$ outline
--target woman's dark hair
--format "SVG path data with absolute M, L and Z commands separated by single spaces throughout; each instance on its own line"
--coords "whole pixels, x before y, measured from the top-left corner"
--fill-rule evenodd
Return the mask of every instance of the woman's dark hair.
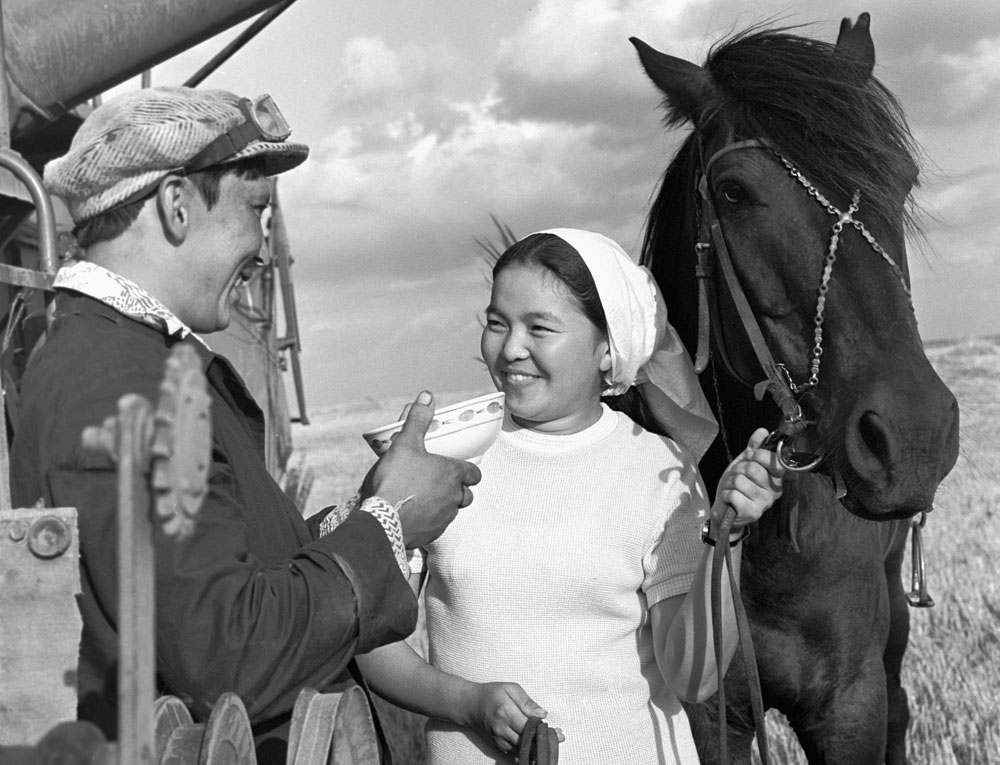
M 80 247 L 85 248 L 103 241 L 112 241 L 125 232 L 135 221 L 146 202 L 156 194 L 159 184 L 144 197 L 123 206 L 112 208 L 79 223 L 74 229 L 73 233 Z M 254 180 L 265 175 L 265 165 L 262 156 L 255 156 L 228 164 L 211 166 L 203 170 L 191 174 L 189 178 L 200 194 L 210 211 L 218 201 L 222 176 L 233 174 L 246 179 Z
M 494 281 L 503 270 L 514 265 L 543 267 L 565 286 L 571 297 L 575 299 L 583 313 L 606 338 L 608 334 L 606 315 L 593 277 L 578 251 L 562 238 L 550 233 L 537 233 L 520 240 L 507 249 L 494 264 L 492 274 Z M 644 400 L 634 385 L 621 395 L 603 396 L 601 400 L 614 410 L 623 412 L 648 431 L 661 435 L 668 435 L 650 414 Z
M 537 233 L 520 240 L 507 249 L 496 262 L 492 272 L 494 280 L 505 268 L 516 265 L 529 266 L 540 266 L 548 271 L 565 286 L 571 297 L 575 299 L 584 314 L 600 332 L 607 336 L 607 322 L 594 279 L 578 251 L 563 239 L 551 233 Z

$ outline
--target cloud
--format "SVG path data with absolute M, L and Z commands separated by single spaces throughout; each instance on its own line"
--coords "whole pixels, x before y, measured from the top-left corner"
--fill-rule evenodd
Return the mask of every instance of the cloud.
M 979 40 L 968 50 L 955 54 L 947 54 L 942 57 L 942 63 L 949 71 L 951 75 L 948 88 L 946 92 L 949 97 L 947 104 L 952 108 L 953 119 L 967 118 L 981 112 L 986 112 L 979 116 L 994 119 L 1000 114 L 998 103 L 1000 99 L 1000 35 L 992 38 Z
M 586 124 L 601 123 L 621 130 L 627 123 L 621 116 L 649 108 L 657 102 L 655 92 L 640 67 L 633 47 L 628 41 L 629 36 L 652 37 L 660 45 L 680 46 L 688 25 L 683 22 L 688 7 L 683 3 L 617 2 L 610 0 L 544 0 L 514 34 L 499 41 L 497 75 L 498 116 L 507 120 L 530 119 Z
M 926 231 L 928 239 L 936 243 L 934 250 L 937 255 L 946 258 L 949 267 L 980 265 L 987 273 L 1000 274 L 1000 229 L 996 221 L 997 197 L 996 189 L 1000 183 L 1000 165 L 995 163 L 975 168 L 958 176 L 941 180 L 930 189 L 920 194 L 922 204 L 927 213 Z
M 363 261 L 375 270 L 411 274 L 427 268 L 439 269 L 468 261 L 474 236 L 490 235 L 489 213 L 494 213 L 520 233 L 554 225 L 590 226 L 622 238 L 626 248 L 635 242 L 645 206 L 658 175 L 650 166 L 663 158 L 658 146 L 662 135 L 652 103 L 636 124 L 644 123 L 644 132 L 633 125 L 633 136 L 627 140 L 611 128 L 591 125 L 570 126 L 544 121 L 496 119 L 491 97 L 477 104 L 453 104 L 449 107 L 462 114 L 461 123 L 448 133 L 431 132 L 427 127 L 397 133 L 378 148 L 363 144 L 358 135 L 364 125 L 347 125 L 332 134 L 315 149 L 307 165 L 287 180 L 296 216 L 325 220 L 324 233 L 305 242 L 307 250 L 319 246 L 337 251 L 324 257 L 324 269 Z
M 789 10 L 782 3 L 759 3 L 750 14 L 728 0 L 686 3 L 543 0 L 497 44 L 493 78 L 478 91 L 455 96 L 448 71 L 473 65 L 444 43 L 392 45 L 379 35 L 350 39 L 327 93 L 336 128 L 315 144 L 310 162 L 281 182 L 296 252 L 303 254 L 300 268 L 311 277 L 351 282 L 361 270 L 384 283 L 479 266 L 474 237 L 491 236 L 490 212 L 520 233 L 563 224 L 603 231 L 634 253 L 639 246 L 644 216 L 657 182 L 682 135 L 659 126 L 659 95 L 642 71 L 627 37 L 635 34 L 663 51 L 700 63 L 712 43 L 743 27 L 773 17 L 790 24 L 816 21 L 816 14 Z M 981 26 L 954 12 L 894 0 L 877 9 L 872 20 L 880 74 L 899 97 L 917 135 L 939 170 L 925 179 L 924 202 L 933 215 L 927 225 L 929 238 L 943 257 L 988 263 L 995 258 L 990 227 L 1000 169 L 983 165 L 983 154 L 995 146 L 1000 35 L 990 33 L 997 14 L 984 4 Z M 858 13 L 845 2 L 834 2 L 805 34 L 833 42 L 840 17 Z M 939 28 L 947 14 L 961 16 L 965 37 Z M 476 51 L 475 67 L 485 67 L 490 51 Z

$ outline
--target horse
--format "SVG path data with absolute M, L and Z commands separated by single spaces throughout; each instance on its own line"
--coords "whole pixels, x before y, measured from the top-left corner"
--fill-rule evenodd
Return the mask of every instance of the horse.
M 854 23 L 844 18 L 836 45 L 799 36 L 795 27 L 754 26 L 713 45 L 703 67 L 665 54 L 632 37 L 643 69 L 662 94 L 666 127 L 692 127 L 664 173 L 647 218 L 641 256 L 663 291 L 669 314 L 693 358 L 722 430 L 700 467 L 711 493 L 731 456 L 730 446 L 744 444 L 755 427 L 776 423 L 779 453 L 790 468 L 783 496 L 743 544 L 740 590 L 750 623 L 764 707 L 783 712 L 810 763 L 906 763 L 905 738 L 910 709 L 899 677 L 909 634 L 909 614 L 900 574 L 909 523 L 932 508 L 935 490 L 958 459 L 958 404 L 925 357 L 910 297 L 905 234 L 917 225 L 911 195 L 919 170 L 915 144 L 897 99 L 873 76 L 874 54 L 868 13 Z M 737 659 L 724 679 L 727 744 L 735 762 L 749 762 L 754 729 L 747 674 Z M 718 694 L 701 705 L 686 705 L 702 763 L 718 762 Z

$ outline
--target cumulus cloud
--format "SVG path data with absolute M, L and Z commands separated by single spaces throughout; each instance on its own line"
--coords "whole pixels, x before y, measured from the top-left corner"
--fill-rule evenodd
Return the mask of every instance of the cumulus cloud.
M 496 41 L 494 76 L 478 91 L 458 95 L 449 88 L 451 70 L 472 64 L 443 43 L 393 45 L 377 34 L 348 41 L 327 93 L 336 128 L 315 144 L 308 165 L 281 182 L 293 200 L 297 251 L 313 253 L 303 265 L 313 277 L 354 284 L 359 269 L 381 284 L 407 283 L 448 269 L 481 278 L 474 238 L 492 234 L 491 212 L 520 234 L 557 224 L 602 230 L 636 252 L 647 207 L 659 176 L 682 136 L 659 126 L 658 94 L 641 69 L 627 37 L 639 36 L 660 50 L 700 63 L 712 43 L 746 26 L 773 18 L 788 24 L 816 22 L 802 33 L 833 42 L 840 17 L 858 15 L 847 2 L 832 2 L 820 18 L 777 1 L 756 3 L 751 14 L 730 0 L 668 4 L 657 0 L 540 0 L 518 26 Z M 875 10 L 873 24 L 880 75 L 899 96 L 917 136 L 941 171 L 925 180 L 923 202 L 932 214 L 926 226 L 931 241 L 961 242 L 962 259 L 996 260 L 990 227 L 1000 169 L 982 165 L 984 147 L 994 146 L 1000 51 L 992 7 L 983 6 L 983 24 L 960 20 L 965 36 L 942 31 L 943 9 L 893 0 Z M 454 319 L 419 308 L 413 293 L 386 299 L 430 323 L 453 324 Z M 406 335 L 406 324 L 397 330 L 379 329 L 390 337 Z M 477 51 L 476 67 L 489 61 L 489 51 Z M 424 296 L 437 288 L 424 283 Z
M 629 36 L 640 36 L 655 45 L 687 50 L 690 14 L 686 3 L 614 2 L 610 0 L 543 0 L 514 34 L 499 42 L 497 71 L 498 115 L 507 120 L 536 119 L 583 124 L 601 123 L 625 130 L 629 121 L 622 116 L 654 107 L 657 101 L 655 91 L 641 70 L 633 47 L 628 41 Z
M 928 239 L 936 243 L 935 253 L 947 259 L 948 265 L 981 265 L 987 273 L 1000 274 L 1000 247 L 997 243 L 1000 230 L 996 222 L 997 197 L 996 190 L 1000 176 L 1000 166 L 994 163 L 971 169 L 964 173 L 941 180 L 920 194 L 923 207 L 927 211 L 926 226 Z

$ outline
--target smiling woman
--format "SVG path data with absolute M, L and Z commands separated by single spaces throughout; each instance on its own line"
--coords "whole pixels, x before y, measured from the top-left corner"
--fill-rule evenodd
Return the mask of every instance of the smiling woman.
M 550 265 L 518 265 L 517 255 L 507 251 L 510 259 L 495 271 L 492 299 L 486 313 L 486 326 L 482 336 L 481 349 L 494 384 L 505 393 L 509 411 L 514 421 L 522 426 L 553 434 L 572 434 L 587 428 L 601 418 L 600 392 L 603 387 L 603 374 L 611 370 L 611 362 L 608 341 L 584 312 L 579 301 L 566 287 L 562 275 L 555 277 Z M 591 364 L 580 363 L 589 357 Z
M 707 654 L 707 547 L 698 540 L 703 525 L 713 540 L 719 537 L 718 518 L 726 501 L 740 508 L 739 529 L 722 543 L 739 548 L 747 524 L 764 512 L 780 492 L 781 469 L 771 453 L 757 448 L 765 432 L 756 433 L 723 482 L 718 505 L 709 508 L 695 463 L 716 432 L 686 354 L 680 349 L 650 274 L 632 262 L 616 243 L 602 235 L 571 229 L 556 229 L 531 235 L 505 250 L 493 268 L 493 288 L 480 343 L 487 365 L 508 404 L 502 431 L 481 459 L 482 477 L 469 511 L 460 513 L 443 534 L 425 546 L 427 619 L 431 664 L 403 642 L 381 647 L 358 659 L 371 687 L 403 706 L 432 718 L 427 731 L 429 762 L 439 765 L 497 762 L 501 754 L 526 750 L 538 719 L 545 716 L 550 746 L 557 744 L 566 760 L 578 763 L 694 763 L 698 757 L 678 699 L 697 699 L 714 689 L 715 664 Z M 636 386 L 650 421 L 673 437 L 660 436 L 602 402 L 602 394 L 622 394 Z M 423 554 L 410 559 L 413 587 L 424 582 Z M 723 608 L 723 631 L 733 637 L 734 612 Z M 729 662 L 737 646 L 731 638 L 719 660 Z M 625 740 L 612 734 L 619 729 L 631 732 Z

